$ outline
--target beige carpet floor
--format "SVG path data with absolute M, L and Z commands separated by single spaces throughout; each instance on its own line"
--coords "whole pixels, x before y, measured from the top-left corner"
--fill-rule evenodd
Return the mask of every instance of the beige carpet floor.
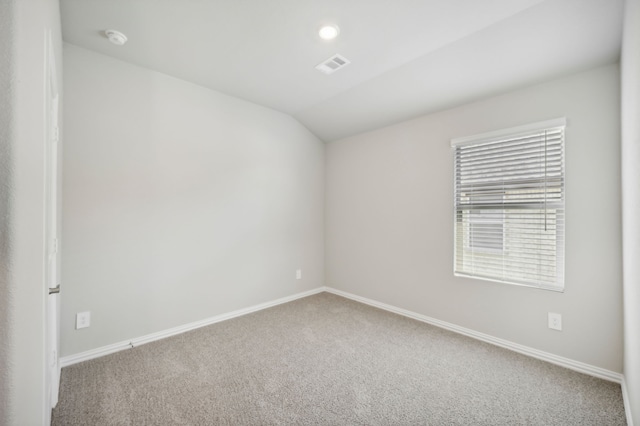
M 271 425 L 288 424 L 313 425 L 626 425 L 620 386 L 521 355 L 416 321 L 326 293 L 316 295 L 107 356 L 64 368 L 62 372 L 60 401 L 54 412 L 52 425 Z

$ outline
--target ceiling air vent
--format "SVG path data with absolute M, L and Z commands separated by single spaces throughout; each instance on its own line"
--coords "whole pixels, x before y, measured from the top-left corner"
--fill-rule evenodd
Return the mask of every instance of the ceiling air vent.
M 350 64 L 350 61 L 338 54 L 337 54 L 324 61 L 315 67 L 317 69 L 322 72 L 326 74 L 331 74 L 340 69 Z

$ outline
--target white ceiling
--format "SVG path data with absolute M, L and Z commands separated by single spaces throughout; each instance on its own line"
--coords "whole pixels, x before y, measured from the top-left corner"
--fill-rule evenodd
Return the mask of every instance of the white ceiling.
M 322 139 L 330 141 L 561 75 L 616 61 L 620 50 L 623 0 L 222 0 L 61 0 L 63 38 L 67 42 L 291 114 Z M 322 74 L 313 67 L 337 52 L 351 61 L 350 65 L 331 75 Z M 339 38 L 329 43 L 318 38 L 317 30 L 322 23 L 335 23 L 342 29 Z M 117 29 L 129 37 L 128 43 L 120 48 L 111 44 L 104 37 L 105 29 Z

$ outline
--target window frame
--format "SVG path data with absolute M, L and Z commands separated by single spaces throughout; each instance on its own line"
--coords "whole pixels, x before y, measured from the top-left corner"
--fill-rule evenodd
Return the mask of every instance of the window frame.
M 566 117 L 555 119 L 474 135 L 451 139 L 451 143 L 453 162 L 453 243 L 453 272 L 455 276 L 475 279 L 518 286 L 529 287 L 560 292 L 564 292 L 566 286 L 565 278 L 566 214 L 566 174 L 565 161 L 566 133 Z M 561 214 L 562 232 L 561 236 L 555 235 L 555 247 L 556 253 L 554 257 L 556 276 L 554 284 L 524 282 L 497 277 L 497 273 L 492 277 L 481 275 L 476 275 L 467 271 L 458 271 L 458 256 L 459 244 L 462 244 L 462 249 L 504 255 L 506 248 L 506 235 L 508 231 L 506 227 L 507 208 L 504 209 L 502 222 L 503 226 L 501 233 L 503 239 L 502 250 L 497 250 L 467 247 L 467 241 L 458 242 L 458 235 L 457 231 L 458 215 L 461 210 L 458 203 L 458 183 L 457 176 L 458 170 L 456 148 L 462 146 L 480 145 L 488 143 L 511 139 L 535 133 L 559 128 L 562 130 L 561 151 L 561 175 L 562 183 L 560 189 L 562 210 L 560 214 L 557 209 L 548 209 L 553 212 L 555 223 L 559 220 L 557 215 Z M 471 231 L 467 231 L 470 235 Z

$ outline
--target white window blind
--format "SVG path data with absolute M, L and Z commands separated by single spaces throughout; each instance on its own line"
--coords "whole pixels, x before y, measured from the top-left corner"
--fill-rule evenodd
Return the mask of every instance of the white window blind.
M 564 198 L 564 118 L 481 135 L 452 140 L 455 166 L 455 249 L 454 272 L 459 275 L 556 290 L 564 290 L 564 231 L 565 227 Z

